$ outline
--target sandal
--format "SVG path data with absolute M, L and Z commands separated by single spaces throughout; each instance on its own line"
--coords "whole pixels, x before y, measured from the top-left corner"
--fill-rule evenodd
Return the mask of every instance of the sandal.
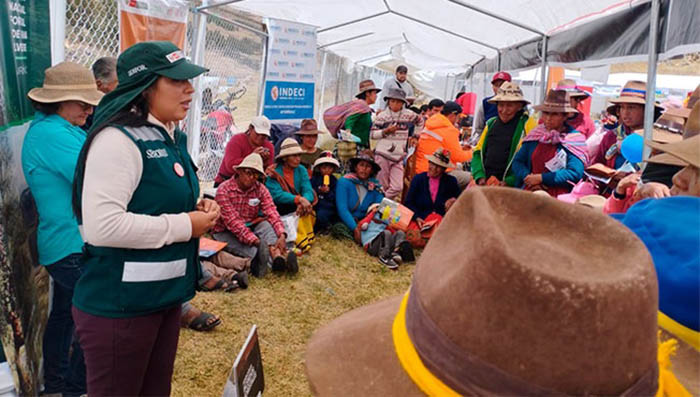
M 185 326 L 193 330 L 203 332 L 210 331 L 220 324 L 221 324 L 221 319 L 216 316 L 216 315 L 202 311 L 199 315 L 194 318 L 187 324 Z M 211 319 L 216 319 L 212 322 Z
M 227 292 L 229 292 L 233 289 L 235 289 L 235 286 L 232 287 L 227 281 L 222 278 L 212 287 L 207 287 L 206 284 L 201 285 L 201 290 L 205 292 L 210 292 L 218 290 L 223 290 Z M 213 275 L 212 278 L 214 278 Z

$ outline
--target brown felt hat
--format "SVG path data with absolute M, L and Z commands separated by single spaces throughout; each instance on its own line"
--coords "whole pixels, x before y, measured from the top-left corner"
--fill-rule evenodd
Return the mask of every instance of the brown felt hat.
M 700 98 L 700 85 L 698 85 L 689 98 L 686 106 L 681 108 L 670 108 L 665 112 L 678 117 L 688 118 L 694 106 Z
M 382 90 L 376 87 L 374 82 L 371 80 L 365 80 L 359 83 L 359 92 L 355 95 L 356 99 L 358 97 L 365 92 L 372 91 L 380 92 Z
M 318 135 L 324 133 L 318 129 L 317 122 L 313 119 L 304 119 L 301 123 L 300 130 L 294 133 L 297 135 Z
M 84 102 L 90 105 L 97 106 L 104 94 L 97 89 L 96 83 L 93 75 L 91 71 L 83 66 L 72 62 L 65 61 L 45 70 L 44 82 L 42 87 L 33 88 L 27 95 L 30 99 L 40 103 L 55 103 L 72 100 Z
M 579 87 L 576 82 L 572 79 L 563 79 L 557 83 L 556 90 L 563 90 L 569 93 L 569 98 L 575 97 L 579 97 L 586 98 L 590 96 L 590 94 L 584 90 Z
M 570 97 L 568 92 L 563 90 L 550 90 L 547 94 L 543 103 L 533 107 L 537 111 L 563 113 L 578 113 L 578 111 L 570 105 Z
M 405 347 L 395 335 L 408 334 L 408 344 L 414 348 L 419 362 L 438 380 L 460 395 L 654 395 L 658 387 L 657 334 L 658 290 L 653 262 L 643 243 L 622 224 L 600 213 L 515 189 L 490 187 L 469 189 L 461 195 L 431 239 L 416 266 L 408 298 L 395 297 L 348 312 L 314 333 L 306 350 L 306 368 L 312 391 L 318 395 L 424 396 L 424 392 L 405 368 L 398 355 Z M 465 231 L 480 238 L 463 239 Z
M 659 150 L 663 153 L 650 157 L 646 162 L 680 166 L 691 165 L 700 168 L 700 135 L 697 135 L 674 143 L 663 144 L 650 141 L 645 142 L 651 148 Z

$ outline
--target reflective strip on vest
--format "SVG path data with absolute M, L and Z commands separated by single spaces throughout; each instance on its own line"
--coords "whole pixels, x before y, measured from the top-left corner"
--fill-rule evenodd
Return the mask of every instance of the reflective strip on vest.
M 177 260 L 164 262 L 125 262 L 122 277 L 122 282 L 149 282 L 167 280 L 185 276 L 187 265 L 187 259 L 181 259 Z
M 420 133 L 422 134 L 426 134 L 441 142 L 443 141 L 443 137 L 442 137 L 436 133 L 431 131 L 427 129 L 425 129 Z

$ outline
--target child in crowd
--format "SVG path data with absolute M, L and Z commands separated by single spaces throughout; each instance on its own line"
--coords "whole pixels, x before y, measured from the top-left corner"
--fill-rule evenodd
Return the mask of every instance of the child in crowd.
M 313 164 L 313 174 L 311 180 L 311 184 L 318 197 L 318 201 L 314 209 L 316 213 L 316 221 L 314 229 L 316 233 L 323 233 L 328 232 L 331 226 L 340 221 L 337 213 L 335 192 L 337 183 L 337 179 L 333 174 L 339 169 L 340 165 L 331 152 L 326 151 L 321 153 L 319 157 Z
M 386 205 L 382 209 L 382 204 L 372 204 L 368 210 L 367 216 L 360 221 L 355 231 L 355 239 L 365 250 L 370 255 L 378 257 L 380 263 L 392 270 L 396 270 L 401 263 L 413 261 L 415 258 L 411 244 L 407 241 L 405 232 L 399 230 L 393 229 L 391 225 L 392 215 L 390 211 L 385 211 Z

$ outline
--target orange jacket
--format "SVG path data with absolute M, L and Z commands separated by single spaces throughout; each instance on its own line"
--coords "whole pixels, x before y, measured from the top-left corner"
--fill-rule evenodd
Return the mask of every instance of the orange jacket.
M 428 161 L 426 156 L 432 155 L 437 149 L 442 147 L 450 152 L 451 163 L 469 162 L 472 158 L 472 153 L 471 149 L 463 150 L 459 140 L 459 131 L 449 120 L 446 116 L 439 113 L 432 116 L 426 121 L 425 126 L 421 133 L 416 151 L 416 161 L 415 170 L 416 174 L 428 171 Z

